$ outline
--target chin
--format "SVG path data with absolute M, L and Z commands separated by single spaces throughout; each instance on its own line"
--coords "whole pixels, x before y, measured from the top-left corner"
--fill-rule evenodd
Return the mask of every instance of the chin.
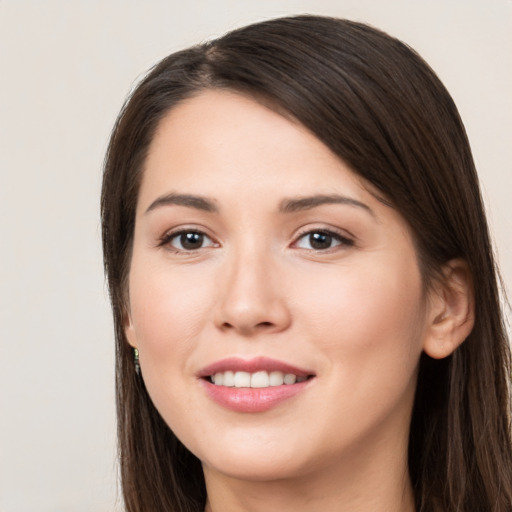
M 285 433 L 259 432 L 254 429 L 244 432 L 235 428 L 235 431 L 227 431 L 222 439 L 213 439 L 207 443 L 203 443 L 199 446 L 191 446 L 192 450 L 201 461 L 206 472 L 210 470 L 216 473 L 220 473 L 230 478 L 249 481 L 271 481 L 291 479 L 303 476 L 311 471 L 316 466 L 315 461 L 318 457 L 318 453 L 314 456 L 307 455 L 319 450 L 308 449 L 304 439 Z M 330 454 L 324 454 L 323 459 L 328 458 Z
M 203 462 L 203 468 L 206 472 L 210 470 L 217 473 L 220 473 L 230 478 L 240 480 L 258 482 L 265 482 L 290 479 L 298 477 L 306 473 L 305 468 L 302 467 L 296 456 L 291 458 L 285 458 L 278 454 L 272 457 L 260 451 L 259 454 L 239 454 L 232 457 L 223 457 L 219 460 L 213 459 L 207 462 Z

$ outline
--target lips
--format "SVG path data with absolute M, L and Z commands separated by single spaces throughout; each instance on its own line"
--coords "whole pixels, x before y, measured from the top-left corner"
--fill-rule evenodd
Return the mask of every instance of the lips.
M 238 358 L 229 358 L 214 363 L 199 371 L 198 376 L 208 396 L 216 403 L 228 409 L 239 412 L 263 412 L 270 409 L 286 400 L 295 396 L 309 386 L 315 375 L 312 371 L 294 366 L 277 360 L 262 357 L 249 360 Z
M 306 369 L 302 369 L 292 365 L 277 360 L 264 357 L 259 357 L 248 360 L 233 357 L 221 360 L 207 366 L 198 373 L 200 378 L 208 377 L 217 373 L 229 371 L 241 371 L 251 373 L 262 371 L 272 372 L 273 371 L 280 371 L 284 373 L 294 374 L 300 376 L 306 377 L 315 373 Z

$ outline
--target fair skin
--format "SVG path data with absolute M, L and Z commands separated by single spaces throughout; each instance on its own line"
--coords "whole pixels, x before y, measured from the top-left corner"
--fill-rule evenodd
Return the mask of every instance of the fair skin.
M 444 269 L 445 281 L 426 294 L 409 226 L 397 211 L 379 201 L 372 189 L 305 128 L 247 97 L 224 91 L 206 91 L 178 105 L 162 120 L 148 153 L 138 200 L 129 285 L 129 310 L 126 317 L 126 339 L 139 350 L 143 378 L 155 406 L 180 440 L 202 461 L 208 493 L 208 512 L 253 511 L 414 511 L 412 492 L 407 469 L 407 442 L 419 357 L 424 350 L 435 358 L 448 356 L 464 338 L 471 325 L 467 272 L 461 262 L 452 262 Z M 288 365 L 304 373 L 297 383 L 259 389 L 211 383 L 208 373 L 213 364 L 225 380 L 225 370 L 271 373 L 272 365 Z M 284 390 L 284 398 L 275 399 L 274 390 Z

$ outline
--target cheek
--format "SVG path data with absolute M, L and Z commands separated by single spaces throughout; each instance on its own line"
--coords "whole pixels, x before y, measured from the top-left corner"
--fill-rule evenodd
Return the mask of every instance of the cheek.
M 191 280 L 192 274 L 186 271 L 172 272 L 163 265 L 158 268 L 140 264 L 134 259 L 130 275 L 130 305 L 134 335 L 139 351 L 141 368 L 145 384 L 155 406 L 167 423 L 172 428 L 178 431 L 186 430 L 187 426 L 180 428 L 181 422 L 186 420 L 187 416 L 182 414 L 177 415 L 173 412 L 193 405 L 193 401 L 186 386 L 193 374 L 190 363 L 197 348 L 197 341 L 210 314 L 212 299 L 212 289 L 200 285 L 197 274 Z
M 206 285 L 198 274 L 185 271 L 174 272 L 164 268 L 148 268 L 134 260 L 130 276 L 130 308 L 135 336 L 142 358 L 151 359 L 157 366 L 174 361 L 180 361 L 182 356 L 194 348 L 194 340 L 201 331 L 210 314 L 212 299 L 212 290 Z M 143 272 L 138 270 L 144 268 Z
M 359 359 L 363 362 L 374 363 L 373 357 L 381 357 L 383 363 L 387 360 L 403 361 L 412 358 L 416 360 L 421 352 L 424 312 L 422 296 L 422 281 L 416 266 L 411 264 L 410 260 L 398 260 L 379 263 L 373 261 L 367 265 L 342 269 L 334 275 L 326 275 L 324 281 L 317 279 L 315 289 L 307 303 L 308 316 L 312 321 L 311 328 L 323 329 L 324 335 L 317 338 L 325 349 L 336 353 L 341 358 L 347 357 Z

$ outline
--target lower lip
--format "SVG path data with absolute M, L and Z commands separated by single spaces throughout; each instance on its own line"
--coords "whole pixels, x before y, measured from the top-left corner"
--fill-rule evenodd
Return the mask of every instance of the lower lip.
M 228 387 L 216 385 L 204 379 L 200 379 L 208 395 L 213 401 L 226 408 L 233 411 L 248 413 L 264 412 L 293 397 L 305 389 L 310 383 L 311 379 L 299 383 L 263 388 L 244 388 Z

